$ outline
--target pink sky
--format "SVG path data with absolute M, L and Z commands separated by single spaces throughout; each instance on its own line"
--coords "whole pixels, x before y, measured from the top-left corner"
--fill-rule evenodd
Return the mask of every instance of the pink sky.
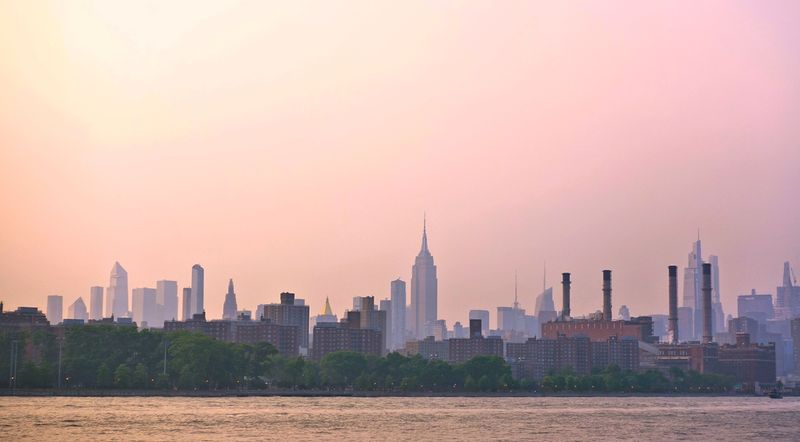
M 706 253 L 719 255 L 724 312 L 735 314 L 735 297 L 753 287 L 774 294 L 785 259 L 800 267 L 800 3 L 795 1 L 711 2 L 214 2 L 19 2 L 0 2 L 0 299 L 9 307 L 44 304 L 47 294 L 63 294 L 66 307 L 93 285 L 105 286 L 116 259 L 129 271 L 130 287 L 154 287 L 157 279 L 174 279 L 186 287 L 194 262 L 206 268 L 206 308 L 210 317 L 220 317 L 228 278 L 234 278 L 240 309 L 278 300 L 280 291 L 294 291 L 318 313 L 328 295 L 339 315 L 356 295 L 388 296 L 390 279 L 408 278 L 420 241 L 423 212 L 427 210 L 430 246 L 439 271 L 439 312 L 448 322 L 465 321 L 469 308 L 491 309 L 512 303 L 515 268 L 519 274 L 521 304 L 529 309 L 542 284 L 542 264 L 546 259 L 551 282 L 563 271 L 573 272 L 573 312 L 583 314 L 601 308 L 601 269 L 614 269 L 614 311 L 624 303 L 636 314 L 666 312 L 666 265 L 684 265 L 699 226 Z

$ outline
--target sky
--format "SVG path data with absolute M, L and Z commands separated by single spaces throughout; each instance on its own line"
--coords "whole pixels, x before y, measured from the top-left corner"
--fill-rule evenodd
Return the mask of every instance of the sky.
M 327 296 L 340 316 L 356 296 L 388 297 L 390 280 L 410 277 L 426 213 L 430 248 L 438 268 L 440 317 L 466 323 L 468 309 L 491 309 L 494 328 L 496 306 L 512 304 L 516 271 L 521 305 L 531 310 L 542 286 L 546 261 L 548 286 L 572 272 L 573 316 L 602 308 L 601 269 L 613 269 L 613 311 L 625 303 L 633 314 L 667 313 L 667 265 L 684 267 L 699 228 L 705 254 L 719 255 L 722 299 L 726 314 L 735 312 L 735 297 L 752 289 L 774 294 L 785 260 L 800 266 L 800 1 L 639 2 L 451 1 L 430 2 L 0 1 L 0 298 L 8 309 L 27 304 L 44 308 L 47 294 L 64 295 L 64 309 L 81 295 L 87 303 L 90 285 L 108 286 L 111 267 L 118 260 L 129 272 L 129 287 L 155 287 L 155 280 L 172 279 L 188 287 L 193 263 L 205 266 L 207 316 L 220 317 L 228 279 L 233 277 L 240 309 L 277 301 L 281 291 L 293 291 L 319 313 Z

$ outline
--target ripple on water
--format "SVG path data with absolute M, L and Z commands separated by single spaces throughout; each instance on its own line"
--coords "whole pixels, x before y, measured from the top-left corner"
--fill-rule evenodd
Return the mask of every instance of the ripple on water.
M 785 398 L 782 402 L 753 397 L 681 398 L 677 397 L 515 398 L 241 398 L 40 398 L 0 397 L 0 439 L 55 439 L 106 440 L 110 438 L 187 440 L 330 439 L 426 440 L 437 439 L 492 439 L 641 440 L 728 440 L 761 439 L 792 440 L 800 433 L 800 398 Z

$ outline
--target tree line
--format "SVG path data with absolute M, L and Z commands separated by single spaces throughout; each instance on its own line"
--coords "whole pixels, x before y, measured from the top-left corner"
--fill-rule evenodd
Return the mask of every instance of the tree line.
M 408 357 L 395 352 L 383 357 L 352 352 L 330 353 L 318 362 L 300 357 L 282 357 L 272 345 L 265 342 L 249 345 L 222 342 L 201 334 L 185 332 L 138 331 L 134 328 L 99 325 L 67 328 L 63 342 L 58 342 L 53 334 L 42 331 L 15 335 L 21 350 L 30 342 L 39 358 L 18 362 L 17 388 L 50 388 L 58 385 L 58 356 L 61 351 L 61 386 L 65 388 L 202 390 L 284 388 L 289 389 L 352 389 L 363 391 L 455 392 L 464 391 L 529 391 L 686 392 L 725 391 L 732 386 L 732 379 L 716 375 L 705 375 L 673 369 L 668 376 L 654 370 L 642 372 L 624 371 L 614 366 L 585 375 L 578 375 L 569 370 L 551 373 L 539 382 L 513 379 L 511 367 L 500 357 L 479 356 L 463 364 L 452 364 L 439 360 L 427 360 L 417 355 Z M 0 334 L 0 348 L 10 349 L 10 336 Z M 9 364 L 0 357 L 0 372 L 8 373 Z M 8 387 L 8 377 L 0 385 Z

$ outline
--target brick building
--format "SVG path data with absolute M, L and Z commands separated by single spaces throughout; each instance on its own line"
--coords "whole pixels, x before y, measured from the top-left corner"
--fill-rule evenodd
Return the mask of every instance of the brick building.
M 370 328 L 361 328 L 361 311 L 348 311 L 345 319 L 338 323 L 320 323 L 315 326 L 313 332 L 313 344 L 310 352 L 312 359 L 319 361 L 327 354 L 339 351 L 350 351 L 380 356 L 384 347 L 383 336 L 379 330 Z
M 591 342 L 599 341 L 604 342 L 613 337 L 620 339 L 624 337 L 630 337 L 647 342 L 657 342 L 657 337 L 653 336 L 652 317 L 637 317 L 627 321 L 621 320 L 614 320 L 610 321 L 591 319 L 573 319 L 565 321 L 553 321 L 542 324 L 542 338 L 547 339 L 556 339 L 562 335 L 567 337 L 586 336 Z
M 222 320 L 206 321 L 205 314 L 194 314 L 192 319 L 187 321 L 165 321 L 163 330 L 167 332 L 176 331 L 187 331 L 200 333 L 218 340 L 231 343 L 252 344 L 260 342 L 267 342 L 274 346 L 282 356 L 291 357 L 299 355 L 299 344 L 300 334 L 297 326 L 285 325 L 279 325 L 265 319 L 261 321 L 244 321 Z
M 771 343 L 766 345 L 751 343 L 748 333 L 739 333 L 736 337 L 736 345 L 723 345 L 719 348 L 717 372 L 721 374 L 731 375 L 748 390 L 756 383 L 767 384 L 775 383 L 776 378 L 776 362 L 775 345 Z
M 605 368 L 611 365 L 616 365 L 623 369 L 639 370 L 639 357 L 638 340 L 630 337 L 619 339 L 613 336 L 604 342 L 590 341 L 588 337 L 584 336 L 567 337 L 562 335 L 555 339 L 546 339 L 530 338 L 524 343 L 507 343 L 506 348 L 506 358 L 512 366 L 515 377 L 540 380 L 552 371 L 558 371 L 569 368 L 577 374 L 585 375 L 590 373 L 595 368 Z
M 264 305 L 263 317 L 275 324 L 296 326 L 299 330 L 300 347 L 309 348 L 309 307 L 305 305 L 299 305 L 295 301 L 295 293 L 284 292 L 280 294 L 280 304 L 268 304 Z

